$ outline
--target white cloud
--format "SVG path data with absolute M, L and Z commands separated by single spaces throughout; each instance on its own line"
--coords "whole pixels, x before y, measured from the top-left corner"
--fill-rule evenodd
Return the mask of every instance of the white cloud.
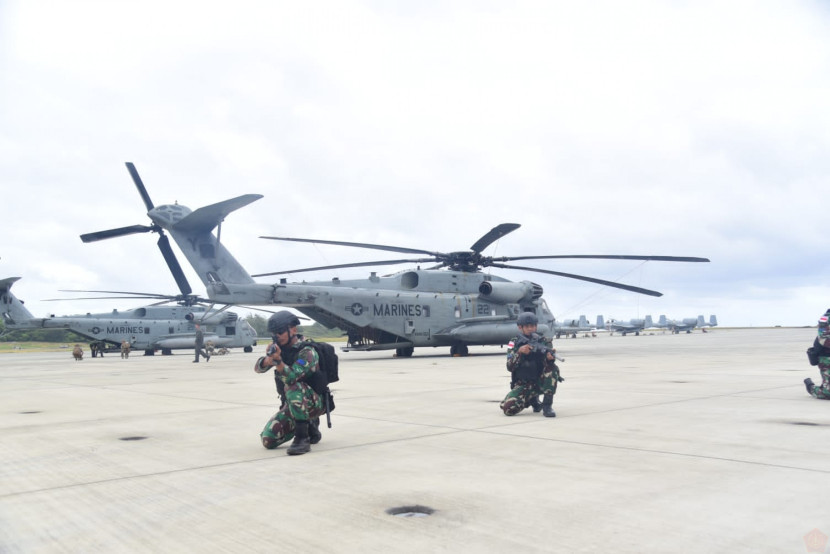
M 647 286 L 667 293 L 655 300 L 546 276 L 508 273 L 510 278 L 539 280 L 554 311 L 576 309 L 628 318 L 641 309 L 678 317 L 717 312 L 723 324 L 811 324 L 826 302 L 816 287 L 828 264 L 821 259 L 824 182 L 828 173 L 828 14 L 824 5 L 808 2 L 628 2 L 500 2 L 325 2 L 311 5 L 283 2 L 200 3 L 182 2 L 6 2 L 1 8 L 4 88 L 0 91 L 0 175 L 7 198 L 0 230 L 7 239 L 0 266 L 25 278 L 14 288 L 31 306 L 76 282 L 107 289 L 176 292 L 150 234 L 83 246 L 77 234 L 148 221 L 122 162 L 135 162 L 156 204 L 178 201 L 193 208 L 251 191 L 266 197 L 228 217 L 222 237 L 251 272 L 378 258 L 375 252 L 285 245 L 255 239 L 259 234 L 288 235 L 384 243 L 446 251 L 465 248 L 498 222 L 515 221 L 524 226 L 498 243 L 499 254 L 623 253 L 709 256 L 711 265 L 640 268 Z M 588 262 L 542 262 L 542 267 L 612 279 L 634 267 Z M 46 259 L 61 271 L 47 278 L 41 265 Z

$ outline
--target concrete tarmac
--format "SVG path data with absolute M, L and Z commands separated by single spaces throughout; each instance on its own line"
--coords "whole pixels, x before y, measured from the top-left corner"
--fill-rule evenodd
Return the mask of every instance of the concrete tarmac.
M 234 353 L 194 365 L 190 354 L 122 359 L 115 355 L 73 362 L 70 352 L 0 354 L 0 553 L 81 552 L 697 552 L 798 552 L 817 551 L 830 532 L 830 506 L 823 494 L 830 471 L 830 402 L 815 400 L 804 391 L 803 378 L 821 379 L 804 355 L 815 329 L 714 329 L 707 333 L 630 335 L 556 340 L 564 378 L 554 403 L 558 418 L 546 418 L 528 411 L 506 418 L 497 407 L 509 388 L 503 348 L 472 346 L 469 358 L 449 358 L 448 349 L 417 349 L 413 358 L 393 358 L 390 352 L 341 354 L 341 381 L 334 386 L 337 407 L 320 443 L 304 456 L 286 456 L 285 446 L 269 451 L 261 447 L 258 434 L 277 406 L 273 377 L 252 372 L 257 354 Z

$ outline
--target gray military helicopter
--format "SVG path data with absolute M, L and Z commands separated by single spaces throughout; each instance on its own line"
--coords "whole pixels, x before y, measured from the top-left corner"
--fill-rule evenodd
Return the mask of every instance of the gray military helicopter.
M 230 311 L 210 309 L 190 301 L 174 306 L 151 305 L 130 310 L 71 316 L 51 316 L 47 318 L 36 318 L 11 291 L 11 286 L 19 277 L 0 279 L 0 315 L 7 330 L 54 329 L 68 329 L 95 342 L 98 347 L 119 349 L 122 341 L 126 340 L 134 350 L 144 350 L 145 355 L 153 355 L 157 350 L 166 355 L 171 354 L 174 349 L 195 349 L 195 323 L 204 325 L 204 340 L 213 342 L 216 348 L 232 348 L 241 347 L 246 352 L 252 352 L 256 342 L 256 332 L 246 321 Z M 169 298 L 162 295 L 139 295 L 150 298 Z M 109 297 L 95 297 L 100 299 Z
M 159 246 L 178 283 L 181 270 L 171 253 L 164 231 L 169 232 L 204 284 L 210 300 L 219 303 L 292 307 L 329 328 L 341 328 L 350 335 L 349 345 L 344 350 L 395 350 L 399 357 L 411 356 L 415 347 L 449 346 L 451 355 L 467 356 L 469 345 L 504 345 L 516 334 L 516 317 L 527 310 L 538 315 L 540 332 L 550 334 L 555 319 L 544 300 L 542 287 L 530 281 L 513 282 L 481 271 L 485 267 L 516 269 L 581 280 L 652 296 L 662 296 L 659 292 L 595 278 L 532 267 L 509 265 L 502 262 L 519 260 L 568 258 L 708 262 L 706 258 L 661 256 L 604 255 L 559 255 L 492 257 L 483 255 L 483 251 L 498 239 L 520 227 L 514 223 L 503 223 L 488 231 L 467 250 L 447 253 L 386 245 L 281 237 L 262 237 L 267 239 L 359 247 L 420 256 L 415 258 L 384 260 L 287 270 L 251 276 L 220 242 L 221 224 L 230 213 L 259 199 L 262 195 L 246 194 L 192 211 L 179 204 L 154 206 L 133 164 L 126 163 L 153 225 L 136 225 L 81 235 L 85 243 L 136 233 L 155 232 L 160 235 Z M 288 283 L 284 277 L 274 284 L 257 284 L 255 277 L 331 269 L 421 263 L 437 263 L 432 268 L 404 270 L 383 278 L 373 271 L 367 279 Z

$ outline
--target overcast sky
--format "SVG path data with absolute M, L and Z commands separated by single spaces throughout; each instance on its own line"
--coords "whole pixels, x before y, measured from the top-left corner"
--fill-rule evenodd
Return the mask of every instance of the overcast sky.
M 390 253 L 265 241 L 259 234 L 379 243 L 446 252 L 466 249 L 497 223 L 514 222 L 523 226 L 485 251 L 488 255 L 645 254 L 709 257 L 711 264 L 577 261 L 542 261 L 538 266 L 660 290 L 661 299 L 537 273 L 492 270 L 505 278 L 538 282 L 556 317 L 692 317 L 716 313 L 722 326 L 812 325 L 830 304 L 825 233 L 830 154 L 830 10 L 822 1 L 410 1 L 238 2 L 0 0 L 0 186 L 2 190 L 0 277 L 23 277 L 12 289 L 38 317 L 138 307 L 142 302 L 125 300 L 42 302 L 68 288 L 178 293 L 150 233 L 83 245 L 80 234 L 150 221 L 123 162 L 134 162 L 156 206 L 177 201 L 193 209 L 245 193 L 264 194 L 264 198 L 228 216 L 221 238 L 250 273 L 387 258 Z M 290 280 L 365 277 L 369 268 L 291 275 Z M 203 285 L 187 266 L 192 289 L 204 295 Z

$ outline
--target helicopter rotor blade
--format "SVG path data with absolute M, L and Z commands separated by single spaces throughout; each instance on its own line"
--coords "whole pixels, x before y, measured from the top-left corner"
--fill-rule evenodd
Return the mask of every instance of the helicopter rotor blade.
M 52 301 L 59 302 L 59 301 L 82 300 L 100 300 L 123 299 L 127 299 L 134 300 L 139 299 L 143 300 L 152 299 L 159 299 L 162 297 L 154 296 L 98 296 L 94 297 L 83 297 L 61 298 L 46 299 L 40 300 L 45 302 Z
M 602 259 L 625 260 L 658 261 L 675 262 L 710 262 L 709 258 L 693 257 L 667 256 L 616 255 L 544 255 L 542 256 L 516 256 L 492 258 L 489 261 L 508 261 L 538 259 Z
M 188 282 L 180 265 L 179 264 L 171 247 L 168 237 L 160 231 L 160 236 L 157 243 L 166 262 L 173 275 L 176 282 L 180 290 L 184 296 L 190 295 L 192 290 Z
M 425 254 L 435 256 L 442 256 L 443 254 L 439 252 L 433 252 L 425 250 L 394 246 L 363 243 L 339 241 L 295 238 L 268 236 L 260 236 L 259 238 L 275 240 L 299 242 L 334 245 L 354 247 L 388 251 L 401 253 L 418 254 Z
M 662 296 L 662 293 L 655 291 L 638 287 L 609 281 L 585 276 L 548 270 L 537 268 L 516 266 L 494 263 L 491 266 L 507 269 L 512 269 L 536 272 L 580 280 L 629 291 L 641 294 L 658 297 Z
M 350 263 L 306 268 L 265 273 L 252 275 L 252 277 L 261 277 L 285 274 L 305 272 L 320 270 L 348 268 L 355 267 L 386 265 L 391 265 L 403 263 L 413 263 L 434 262 L 434 258 L 426 259 L 408 259 L 362 262 Z
M 133 163 L 131 162 L 126 162 L 126 166 L 146 207 L 148 212 L 154 209 L 154 205 L 148 194 L 144 185 Z
M 169 302 L 177 302 L 189 305 L 196 303 L 213 302 L 212 300 L 206 299 L 196 295 L 173 295 L 154 293 L 123 291 L 99 290 L 89 290 L 63 289 L 59 292 L 80 293 L 92 293 L 117 295 L 119 296 L 104 297 L 74 298 L 50 299 L 50 301 L 75 300 L 83 299 L 88 300 L 105 299 L 154 299 L 163 300 Z M 217 302 L 223 304 L 234 305 L 229 303 Z
M 485 249 L 494 242 L 507 234 L 517 229 L 522 225 L 513 223 L 502 223 L 493 228 L 469 248 L 473 251 L 479 253 Z
M 130 291 L 95 290 L 64 289 L 59 290 L 59 292 L 86 293 L 114 294 L 125 295 L 130 295 L 157 298 L 168 297 L 172 297 L 174 296 L 157 293 L 134 292 Z
M 113 229 L 80 235 L 81 240 L 86 243 L 133 234 L 151 232 L 155 230 L 155 227 L 142 225 L 134 225 Z

